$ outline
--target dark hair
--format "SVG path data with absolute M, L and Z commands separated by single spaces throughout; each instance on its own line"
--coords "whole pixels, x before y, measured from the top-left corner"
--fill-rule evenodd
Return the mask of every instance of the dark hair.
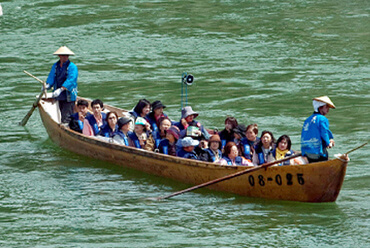
M 291 140 L 289 136 L 287 135 L 284 135 L 280 136 L 276 143 L 278 148 L 279 143 L 285 139 L 287 143 L 287 149 L 290 150 L 291 148 Z
M 118 122 L 118 114 L 114 111 L 110 111 L 112 112 L 108 112 L 106 116 L 106 121 L 108 122 L 109 117 L 112 113 L 113 114 L 116 116 Z
M 147 100 L 145 99 L 141 99 L 137 104 L 134 109 L 134 113 L 135 112 L 140 116 L 142 112 L 142 111 L 145 107 L 149 105 L 150 107 L 151 103 Z
M 227 156 L 230 154 L 231 150 L 232 147 L 235 146 L 237 147 L 236 143 L 232 142 L 228 142 L 224 148 L 224 155 Z
M 235 117 L 227 117 L 225 120 L 225 124 L 228 122 L 230 122 L 232 126 L 231 130 L 232 130 L 238 126 L 238 123 Z
M 246 131 L 248 131 L 248 129 L 252 128 L 252 130 L 257 136 L 258 134 L 258 125 L 254 123 L 255 124 L 251 124 L 247 126 Z
M 91 102 L 91 107 L 95 106 L 93 105 L 99 104 L 102 109 L 104 105 L 103 106 L 103 102 L 99 99 L 96 99 Z
M 163 121 L 166 120 L 170 121 L 170 122 L 172 126 L 172 123 L 170 119 L 166 116 L 161 116 L 163 117 L 160 117 L 156 123 L 159 130 L 160 128 L 160 126 Z
M 260 140 L 257 144 L 255 148 L 256 148 L 256 152 L 258 153 L 262 151 L 263 144 L 262 142 L 262 138 L 265 134 L 269 134 L 271 136 L 271 140 L 272 146 L 274 149 L 275 139 L 272 133 L 272 132 L 265 130 L 264 130 L 261 135 Z
M 87 101 L 82 99 L 80 99 L 79 101 L 78 99 L 77 106 L 84 106 L 89 107 L 89 105 Z

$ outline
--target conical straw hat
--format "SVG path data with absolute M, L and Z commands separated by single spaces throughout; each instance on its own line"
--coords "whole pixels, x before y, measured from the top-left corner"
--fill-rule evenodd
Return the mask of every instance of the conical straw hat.
M 335 106 L 328 96 L 320 96 L 322 97 L 313 98 L 313 100 L 314 100 L 325 103 L 329 105 L 329 107 L 334 109 L 336 108 Z
M 65 46 L 61 46 L 57 51 L 52 54 L 56 55 L 75 55 L 69 48 Z

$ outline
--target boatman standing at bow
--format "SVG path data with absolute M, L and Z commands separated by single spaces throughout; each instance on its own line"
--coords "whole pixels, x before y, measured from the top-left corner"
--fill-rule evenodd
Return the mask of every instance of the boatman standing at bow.
M 325 115 L 328 114 L 330 108 L 335 108 L 335 106 L 329 97 L 325 96 L 313 98 L 314 113 L 309 117 L 305 121 L 302 129 L 301 138 L 301 149 L 302 155 L 307 156 L 309 163 L 328 160 L 328 155 L 327 148 L 330 148 L 334 146 L 334 138 L 332 133 L 329 129 L 329 122 Z
M 70 117 L 74 111 L 74 107 L 77 95 L 77 84 L 78 70 L 76 65 L 69 60 L 69 56 L 74 54 L 70 49 L 65 46 L 61 46 L 53 55 L 58 55 L 60 59 L 53 65 L 50 72 L 46 82 L 46 88 L 49 89 L 53 86 L 53 96 L 59 103 L 59 107 L 61 115 L 61 123 L 69 123 Z

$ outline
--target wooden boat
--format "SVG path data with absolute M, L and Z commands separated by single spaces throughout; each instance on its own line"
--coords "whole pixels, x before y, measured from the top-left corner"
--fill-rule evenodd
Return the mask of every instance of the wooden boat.
M 58 145 L 75 153 L 121 165 L 159 176 L 169 178 L 189 184 L 196 185 L 247 169 L 247 166 L 223 166 L 211 163 L 180 158 L 115 144 L 80 134 L 60 124 L 60 116 L 56 102 L 48 99 L 42 99 L 39 103 L 39 112 L 43 123 L 51 139 Z M 346 171 L 347 162 L 339 159 L 333 159 L 328 161 L 304 165 L 274 166 L 263 169 L 209 186 L 210 189 L 238 194 L 244 196 L 283 200 L 307 202 L 332 202 L 336 200 L 342 185 Z M 109 111 L 115 111 L 121 116 L 128 111 L 110 106 L 104 106 Z

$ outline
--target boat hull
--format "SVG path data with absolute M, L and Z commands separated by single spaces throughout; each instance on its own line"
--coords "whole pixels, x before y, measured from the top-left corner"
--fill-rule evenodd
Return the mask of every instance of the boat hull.
M 42 100 L 39 104 L 39 112 L 43 123 L 50 138 L 59 146 L 75 153 L 139 170 L 150 174 L 173 179 L 185 183 L 196 185 L 253 167 L 237 166 L 221 166 L 217 164 L 179 158 L 106 142 L 93 137 L 88 137 L 73 131 L 58 123 L 57 109 L 56 104 L 49 101 Z M 347 163 L 338 159 L 305 165 L 273 166 L 250 173 L 209 186 L 210 189 L 238 194 L 244 196 L 272 199 L 307 202 L 332 202 L 336 200 L 339 193 L 345 176 Z M 125 111 L 121 109 L 110 107 L 120 114 Z

